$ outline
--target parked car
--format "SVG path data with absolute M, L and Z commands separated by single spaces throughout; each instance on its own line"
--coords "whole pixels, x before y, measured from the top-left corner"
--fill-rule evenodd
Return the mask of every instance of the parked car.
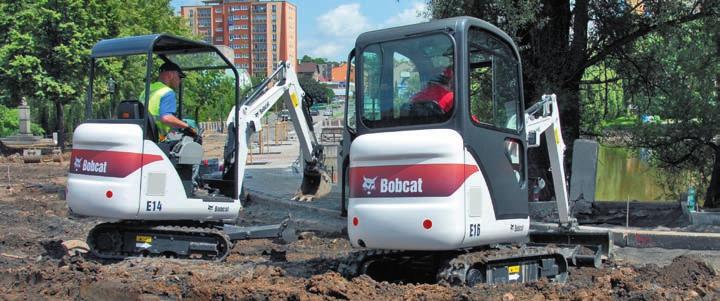
M 278 118 L 279 121 L 288 121 L 290 120 L 289 115 L 289 111 L 286 109 L 285 109 L 281 111 Z
M 310 115 L 313 116 L 317 116 L 319 115 L 319 111 L 317 109 L 311 108 L 310 111 Z
M 326 110 L 323 112 L 323 116 L 332 116 L 332 110 Z

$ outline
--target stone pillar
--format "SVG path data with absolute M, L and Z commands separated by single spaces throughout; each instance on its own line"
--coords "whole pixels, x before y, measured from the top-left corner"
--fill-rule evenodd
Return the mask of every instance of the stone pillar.
M 18 106 L 19 116 L 19 136 L 28 135 L 32 135 L 31 130 L 31 125 L 30 108 L 27 104 L 24 99 L 23 100 L 20 106 Z

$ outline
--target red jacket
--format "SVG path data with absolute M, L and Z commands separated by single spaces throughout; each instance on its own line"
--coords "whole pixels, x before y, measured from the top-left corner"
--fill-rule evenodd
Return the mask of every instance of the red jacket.
M 433 101 L 437 102 L 441 109 L 446 113 L 452 110 L 454 102 L 454 93 L 443 86 L 438 84 L 429 84 L 427 87 L 416 94 L 411 98 L 411 103 L 416 103 L 420 102 Z

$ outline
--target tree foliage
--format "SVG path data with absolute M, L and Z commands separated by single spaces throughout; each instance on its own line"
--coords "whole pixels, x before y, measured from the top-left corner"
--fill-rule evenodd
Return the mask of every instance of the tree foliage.
M 59 131 L 59 142 L 63 143 L 66 130 L 65 124 L 67 120 L 82 120 L 82 100 L 87 84 L 88 56 L 93 45 L 101 39 L 155 32 L 190 34 L 179 17 L 175 17 L 167 0 L 144 1 L 140 0 L 39 0 L 35 1 L 10 1 L 0 3 L 0 100 L 7 105 L 16 106 L 22 97 L 27 97 L 33 107 L 39 108 L 43 120 L 47 119 L 46 112 L 55 111 L 53 130 Z M 106 65 L 103 74 L 120 80 L 134 69 L 122 63 L 118 65 Z M 72 114 L 65 116 L 65 108 L 69 104 Z
M 14 135 L 19 132 L 19 109 L 11 109 L 5 106 L 0 104 L 0 137 L 4 137 Z M 43 135 L 44 131 L 41 127 L 34 123 L 31 123 L 31 133 L 34 135 Z
M 558 94 L 562 113 L 563 131 L 567 141 L 572 141 L 581 134 L 581 109 L 580 93 L 582 80 L 588 68 L 606 60 L 616 60 L 624 64 L 625 54 L 638 39 L 662 29 L 675 27 L 692 20 L 717 18 L 720 4 L 715 0 L 681 1 L 644 0 L 638 1 L 568 0 L 535 0 L 525 1 L 503 0 L 429 0 L 427 14 L 435 19 L 464 15 L 474 16 L 485 20 L 499 27 L 513 37 L 521 50 L 526 101 L 536 101 L 542 94 L 551 92 Z
M 311 77 L 306 75 L 302 75 L 298 76 L 299 83 L 302 88 L 306 93 L 306 95 L 312 98 L 314 102 L 320 102 L 329 103 L 335 95 L 331 89 L 315 80 Z
M 333 61 L 330 61 L 325 58 L 319 58 L 321 57 L 314 58 L 307 55 L 304 55 L 300 60 L 301 63 L 308 63 L 325 64 L 329 64 L 338 65 L 338 63 Z
M 720 132 L 720 85 L 720 26 L 716 19 L 693 22 L 680 26 L 663 30 L 648 36 L 637 43 L 635 51 L 626 55 L 630 63 L 620 70 L 632 83 L 627 90 L 632 96 L 638 107 L 638 114 L 659 116 L 661 121 L 639 124 L 634 133 L 632 141 L 635 146 L 651 148 L 655 163 L 677 175 L 688 170 L 695 176 L 694 184 L 705 188 L 705 207 L 720 207 L 720 142 L 717 137 Z
M 224 120 L 227 116 L 235 102 L 235 81 L 233 76 L 229 76 L 224 72 L 214 71 L 191 72 L 184 81 L 184 102 L 186 106 L 185 112 L 194 119 L 196 112 L 198 121 L 209 121 Z
M 715 23 L 720 15 L 720 1 L 710 0 L 684 1 L 642 0 L 636 1 L 572 0 L 535 0 L 525 1 L 503 0 L 429 0 L 427 14 L 434 19 L 465 15 L 481 18 L 497 26 L 509 34 L 519 47 L 523 66 L 523 79 L 526 107 L 545 93 L 558 93 L 564 136 L 569 145 L 582 134 L 598 135 L 600 121 L 621 117 L 632 120 L 639 118 L 622 116 L 629 113 L 658 115 L 664 110 L 678 109 L 676 113 L 683 114 L 683 108 L 695 102 L 676 102 L 691 96 L 708 101 L 708 91 L 717 90 L 704 82 L 684 80 L 671 81 L 684 60 L 691 61 L 699 66 L 709 63 L 709 58 L 719 56 L 710 52 L 696 52 L 694 57 L 689 55 L 681 60 L 670 59 L 677 47 L 690 45 L 687 40 L 695 40 L 694 32 L 684 32 L 686 26 Z M 637 134 L 656 139 L 636 143 L 659 148 L 656 156 L 659 161 L 690 163 L 693 157 L 698 164 L 702 157 L 709 158 L 707 151 L 715 149 L 707 143 L 710 134 L 699 136 L 694 145 L 665 132 L 679 125 L 650 127 Z M 530 176 L 542 175 L 548 166 L 543 155 L 531 159 Z M 684 118 L 695 121 L 683 124 L 702 132 L 701 120 L 707 120 L 693 115 L 694 109 Z M 667 37 L 686 41 L 670 47 L 666 44 Z M 705 79 L 720 82 L 720 78 L 706 69 Z M 705 34 L 719 32 L 715 27 L 702 29 Z M 710 108 L 703 105 L 696 112 L 711 112 Z M 675 128 L 676 133 L 688 132 L 690 128 Z M 670 108 L 656 99 L 674 103 Z M 720 166 L 718 169 L 717 185 L 720 189 Z M 678 149 L 669 153 L 669 145 L 674 145 Z M 658 61 L 666 64 L 652 64 L 648 61 Z M 629 107 L 639 109 L 634 112 L 628 112 Z M 706 158 L 704 166 L 712 166 Z M 682 67 L 683 72 L 688 72 L 687 67 Z M 690 164 L 683 167 L 699 166 Z

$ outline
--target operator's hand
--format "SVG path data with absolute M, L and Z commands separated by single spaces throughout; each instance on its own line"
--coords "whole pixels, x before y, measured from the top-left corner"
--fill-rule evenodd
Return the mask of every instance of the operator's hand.
M 182 133 L 187 136 L 195 138 L 197 137 L 197 132 L 191 127 L 189 126 L 182 129 Z

